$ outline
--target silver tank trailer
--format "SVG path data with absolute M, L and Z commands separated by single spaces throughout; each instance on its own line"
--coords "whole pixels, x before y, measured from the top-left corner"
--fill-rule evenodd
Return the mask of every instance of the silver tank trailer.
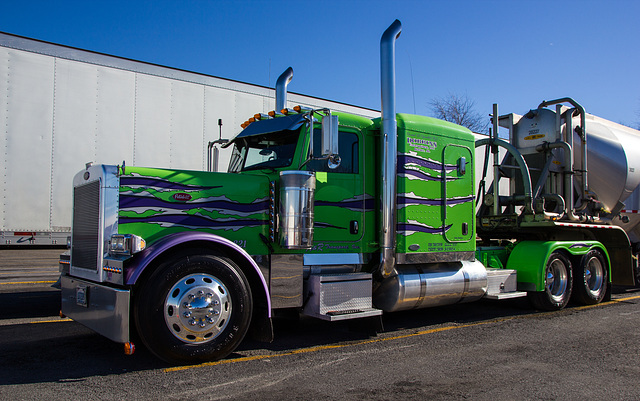
M 640 184 L 640 131 L 585 113 L 587 149 L 587 178 L 589 190 L 593 192 L 607 210 L 613 210 L 618 206 L 618 202 L 625 202 Z M 525 115 L 514 125 L 512 142 L 525 155 L 534 153 L 536 146 L 545 142 L 553 142 L 559 140 L 567 140 L 566 131 L 566 116 L 575 109 L 563 109 L 561 134 L 557 132 L 556 111 L 542 108 L 535 110 L 535 116 Z M 573 150 L 574 170 L 579 170 L 582 165 L 581 138 L 573 128 L 581 125 L 580 116 L 575 116 L 571 119 Z M 625 223 L 615 218 L 614 223 L 621 226 L 628 232 L 632 231 L 640 220 L 633 218 L 635 224 Z M 554 167 L 563 161 L 562 149 L 554 149 Z M 583 185 L 581 174 L 575 174 L 574 187 L 579 194 Z M 630 198 L 632 205 L 625 205 L 625 209 L 637 209 L 639 196 Z
M 640 186 L 625 200 L 625 208 L 621 214 L 624 218 L 624 220 L 618 219 L 615 220 L 615 224 L 620 226 L 627 232 L 632 243 L 640 243 Z
M 606 208 L 610 210 L 614 209 L 618 201 L 623 202 L 634 192 L 640 183 L 640 131 L 588 114 L 586 118 L 587 137 L 587 164 L 589 188 L 597 195 L 599 201 L 603 203 Z M 578 135 L 574 132 L 574 158 L 576 167 L 581 165 L 581 152 L 576 151 L 580 142 Z M 579 125 L 579 119 L 573 117 L 573 126 Z M 579 174 L 575 179 L 581 183 Z

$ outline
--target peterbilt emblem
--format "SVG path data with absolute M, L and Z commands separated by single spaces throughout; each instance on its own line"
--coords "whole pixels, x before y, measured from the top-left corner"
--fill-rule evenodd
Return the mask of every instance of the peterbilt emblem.
M 186 193 L 177 193 L 173 195 L 173 199 L 179 201 L 188 201 L 192 199 L 192 196 Z
M 85 180 L 88 180 L 90 178 L 90 174 L 89 171 L 85 171 L 83 176 Z

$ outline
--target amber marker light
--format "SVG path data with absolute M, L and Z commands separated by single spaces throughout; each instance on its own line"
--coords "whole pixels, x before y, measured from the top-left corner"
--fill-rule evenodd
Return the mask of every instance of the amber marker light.
M 135 351 L 135 344 L 132 342 L 128 342 L 124 343 L 124 351 L 125 355 L 133 355 Z

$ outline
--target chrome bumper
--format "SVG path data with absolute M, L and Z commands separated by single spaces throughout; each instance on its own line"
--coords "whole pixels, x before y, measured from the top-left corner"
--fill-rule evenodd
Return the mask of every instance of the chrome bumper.
M 129 328 L 130 292 L 126 290 L 121 290 L 70 277 L 63 274 L 61 278 L 62 291 L 61 308 L 63 314 L 77 322 L 116 342 L 124 343 L 129 341 Z

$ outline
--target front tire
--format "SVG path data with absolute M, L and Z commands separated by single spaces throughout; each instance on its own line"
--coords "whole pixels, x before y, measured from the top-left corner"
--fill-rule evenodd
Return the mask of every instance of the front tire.
M 142 341 L 151 352 L 160 358 L 172 364 L 189 364 L 221 359 L 233 352 L 245 336 L 251 320 L 252 310 L 252 297 L 247 279 L 235 263 L 228 258 L 208 253 L 207 250 L 194 250 L 180 254 L 161 264 L 142 285 L 135 299 L 134 310 L 135 325 Z
M 570 299 L 573 287 L 572 270 L 570 260 L 559 252 L 553 252 L 548 259 L 545 269 L 545 286 L 544 291 L 529 293 L 529 298 L 536 309 L 552 311 L 563 309 L 568 303 Z
M 608 271 L 604 256 L 601 251 L 594 249 L 583 256 L 579 265 L 574 273 L 574 297 L 576 301 L 584 305 L 592 305 L 600 303 L 604 298 L 607 290 L 608 282 Z

